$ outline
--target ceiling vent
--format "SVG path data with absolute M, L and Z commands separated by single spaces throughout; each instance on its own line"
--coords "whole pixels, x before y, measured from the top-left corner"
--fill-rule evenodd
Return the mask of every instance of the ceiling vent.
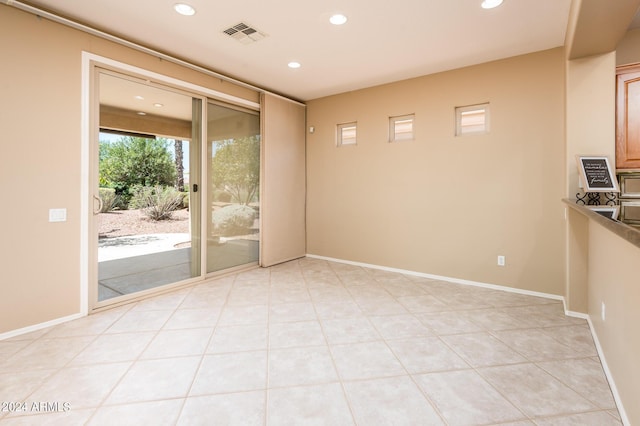
M 256 29 L 245 23 L 242 22 L 222 31 L 224 33 L 238 41 L 243 44 L 249 44 L 260 40 L 266 37 L 266 35 Z

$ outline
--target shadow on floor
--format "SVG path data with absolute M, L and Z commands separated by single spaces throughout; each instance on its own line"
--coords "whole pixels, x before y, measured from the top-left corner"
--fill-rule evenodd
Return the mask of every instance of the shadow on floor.
M 99 289 L 98 300 L 101 301 L 181 281 L 197 276 L 192 273 L 191 262 L 192 252 L 190 248 L 178 248 L 166 251 L 99 262 Z M 238 239 L 228 241 L 223 244 L 209 244 L 208 251 L 207 272 L 213 272 L 253 262 L 258 261 L 259 245 L 258 241 Z

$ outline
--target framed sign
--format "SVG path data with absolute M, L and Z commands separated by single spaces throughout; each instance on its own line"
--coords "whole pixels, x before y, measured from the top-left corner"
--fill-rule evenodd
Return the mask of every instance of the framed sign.
M 587 192 L 619 192 L 618 183 L 607 156 L 578 156 L 577 158 L 580 177 L 580 186 Z

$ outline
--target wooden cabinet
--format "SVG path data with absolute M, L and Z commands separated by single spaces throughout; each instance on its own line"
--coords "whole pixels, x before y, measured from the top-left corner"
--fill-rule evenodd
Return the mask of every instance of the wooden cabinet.
M 621 169 L 640 168 L 640 64 L 626 66 L 617 68 L 616 95 L 616 168 Z

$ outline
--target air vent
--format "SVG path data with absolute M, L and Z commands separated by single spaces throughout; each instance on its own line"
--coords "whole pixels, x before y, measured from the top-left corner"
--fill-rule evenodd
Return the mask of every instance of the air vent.
M 238 41 L 243 44 L 249 44 L 260 40 L 266 37 L 266 35 L 256 29 L 245 23 L 241 22 L 222 31 L 224 33 Z

